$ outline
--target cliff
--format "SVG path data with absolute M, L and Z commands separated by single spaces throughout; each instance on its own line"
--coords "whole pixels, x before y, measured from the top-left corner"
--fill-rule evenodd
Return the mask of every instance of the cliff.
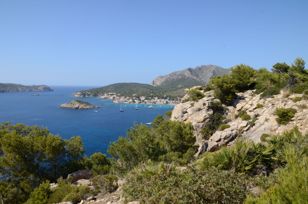
M 176 105 L 172 113 L 171 120 L 180 121 L 193 124 L 194 130 L 194 134 L 196 138 L 196 142 L 199 147 L 198 154 L 207 151 L 213 151 L 218 149 L 219 147 L 232 144 L 237 138 L 242 137 L 247 138 L 257 143 L 261 141 L 267 135 L 274 135 L 283 133 L 297 127 L 303 133 L 308 132 L 308 98 L 302 94 L 291 94 L 287 91 L 282 91 L 278 94 L 271 97 L 262 97 L 253 90 L 238 93 L 238 99 L 234 102 L 233 106 L 226 106 L 221 104 L 220 100 L 215 98 L 213 90 L 208 92 L 203 91 L 204 97 L 195 102 L 191 101 L 187 101 L 188 95 L 185 96 L 180 104 Z M 287 123 L 283 124 L 279 123 L 277 112 L 278 109 L 287 110 L 294 110 L 295 114 Z M 222 108 L 219 126 L 213 127 L 213 121 L 217 120 L 217 106 L 214 110 L 213 104 L 219 104 Z M 210 127 L 215 131 L 208 131 Z

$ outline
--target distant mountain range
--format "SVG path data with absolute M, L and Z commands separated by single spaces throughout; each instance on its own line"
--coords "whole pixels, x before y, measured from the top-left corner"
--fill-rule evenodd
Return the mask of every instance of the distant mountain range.
M 0 93 L 9 92 L 40 92 L 49 91 L 53 91 L 49 86 L 43 85 L 34 85 L 28 86 L 19 84 L 7 83 L 0 83 Z
M 184 95 L 184 90 L 193 86 L 199 85 L 203 85 L 207 84 L 210 78 L 223 75 L 228 74 L 230 70 L 218 66 L 212 65 L 205 65 L 194 68 L 189 68 L 179 71 L 174 72 L 164 76 L 160 76 L 153 80 L 152 84 L 128 83 L 120 83 L 112 84 L 107 86 L 86 90 L 81 91 L 76 94 L 79 96 L 100 96 L 105 94 L 112 93 L 118 94 L 122 96 L 130 96 L 134 95 L 141 96 L 152 96 L 163 97 L 167 96 L 172 98 L 173 97 L 180 97 Z

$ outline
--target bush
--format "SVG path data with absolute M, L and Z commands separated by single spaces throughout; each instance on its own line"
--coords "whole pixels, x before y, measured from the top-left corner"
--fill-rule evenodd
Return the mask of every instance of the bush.
M 262 142 L 266 142 L 269 137 L 270 139 L 270 135 L 268 134 L 262 134 L 260 138 L 260 139 Z
M 76 203 L 80 202 L 81 200 L 86 199 L 87 196 L 91 194 L 91 190 L 87 187 L 83 186 L 76 186 L 66 182 L 62 180 L 61 180 L 59 181 L 58 182 L 58 186 L 53 191 L 50 195 L 48 199 L 48 203 L 58 203 L 62 202 L 69 201 L 75 204 Z
M 45 182 L 41 183 L 39 187 L 38 187 L 31 193 L 29 198 L 25 204 L 48 204 L 48 199 L 50 194 L 52 193 L 50 189 L 50 183 L 48 182 Z
M 289 123 L 295 115 L 297 111 L 295 109 L 291 108 L 277 108 L 275 112 L 275 116 L 276 115 L 279 117 L 275 119 L 277 120 L 276 121 L 281 125 L 285 125 Z
M 224 129 L 230 128 L 230 125 L 228 124 L 223 124 L 221 125 L 220 125 L 218 129 L 221 131 L 226 130 Z
M 224 114 L 225 110 L 221 103 L 219 102 L 212 102 L 209 106 L 209 110 L 210 108 L 213 112 L 214 113 L 210 116 L 208 121 L 203 128 L 202 127 L 201 134 L 202 134 L 204 139 L 208 140 L 213 133 L 216 132 L 224 119 L 225 119 Z
M 159 161 L 166 159 L 166 160 L 175 159 L 175 161 L 186 162 L 193 158 L 192 152 L 196 151 L 194 148 L 195 138 L 193 134 L 193 127 L 189 124 L 185 124 L 181 122 L 165 120 L 163 117 L 157 117 L 153 122 L 151 127 L 143 125 L 138 125 L 128 131 L 128 134 L 126 138 L 122 137 L 115 142 L 111 144 L 108 151 L 118 162 L 115 163 L 117 170 L 121 170 L 124 172 L 129 170 L 140 163 L 148 160 Z
M 276 159 L 281 159 L 286 161 L 286 165 L 285 168 L 278 169 L 270 179 L 270 182 L 265 186 L 261 187 L 264 193 L 255 197 L 251 195 L 247 199 L 245 203 L 249 204 L 268 203 L 306 203 L 308 199 L 308 154 L 307 150 L 308 146 L 308 135 L 305 136 L 301 135 L 296 129 L 286 133 L 281 137 L 277 137 L 272 140 L 276 147 L 283 146 L 283 150 L 281 156 Z
M 118 186 L 118 182 L 117 184 L 118 178 L 116 176 L 112 175 L 99 175 L 91 179 L 92 183 L 96 190 L 101 192 L 102 193 L 111 193 L 117 190 Z
M 302 97 L 295 97 L 293 98 L 292 99 L 292 100 L 294 103 L 298 102 L 302 100 Z
M 147 165 L 143 165 L 136 168 L 127 176 L 127 181 L 123 187 L 124 195 L 127 201 L 139 200 L 142 203 L 213 203 L 242 203 L 246 196 L 246 191 L 248 184 L 246 177 L 242 175 L 228 171 L 222 171 L 215 169 L 209 169 L 206 171 L 198 171 L 194 169 L 179 170 L 173 165 L 160 164 L 158 165 L 149 164 Z
M 251 116 L 247 114 L 247 112 L 243 110 L 239 112 L 237 116 L 238 118 L 239 116 L 242 120 L 246 120 L 247 121 L 251 119 Z
M 189 90 L 187 94 L 189 95 L 189 99 L 187 100 L 192 101 L 197 101 L 205 97 L 204 96 L 204 95 L 200 90 L 193 88 Z
M 265 107 L 263 105 L 258 103 L 256 106 L 256 110 L 257 109 Z

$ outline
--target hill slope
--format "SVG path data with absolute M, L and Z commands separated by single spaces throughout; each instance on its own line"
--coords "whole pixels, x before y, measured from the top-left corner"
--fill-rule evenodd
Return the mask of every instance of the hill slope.
M 53 90 L 49 87 L 45 85 L 39 85 L 27 86 L 18 84 L 6 83 L 0 83 L 0 93 L 7 92 L 40 92 L 47 91 L 51 91 Z
M 205 65 L 198 67 L 194 68 L 190 68 L 180 71 L 174 72 L 165 76 L 158 77 L 153 81 L 153 85 L 148 84 L 134 83 L 118 83 L 98 88 L 87 90 L 80 91 L 75 95 L 80 96 L 100 96 L 109 93 L 114 93 L 119 95 L 128 97 L 133 95 L 149 97 L 147 96 L 163 97 L 167 96 L 173 98 L 182 97 L 185 93 L 183 89 L 198 85 L 203 85 L 207 83 L 211 77 L 223 75 L 229 73 L 229 70 L 213 65 Z
M 160 76 L 155 79 L 154 78 L 153 85 L 156 86 L 165 87 L 166 89 L 170 89 L 172 90 L 182 88 L 193 87 L 191 86 L 206 84 L 212 77 L 217 76 L 223 75 L 229 73 L 229 70 L 220 67 L 215 65 L 204 65 L 194 68 L 189 68 L 179 71 L 174 72 L 164 76 Z

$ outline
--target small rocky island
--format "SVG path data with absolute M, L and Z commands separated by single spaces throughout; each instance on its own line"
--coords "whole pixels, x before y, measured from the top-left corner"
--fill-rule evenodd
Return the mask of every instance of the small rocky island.
M 90 103 L 84 101 L 78 100 L 73 100 L 68 103 L 65 103 L 60 105 L 60 108 L 75 109 L 79 110 L 82 109 L 93 109 L 98 108 L 98 107 Z

